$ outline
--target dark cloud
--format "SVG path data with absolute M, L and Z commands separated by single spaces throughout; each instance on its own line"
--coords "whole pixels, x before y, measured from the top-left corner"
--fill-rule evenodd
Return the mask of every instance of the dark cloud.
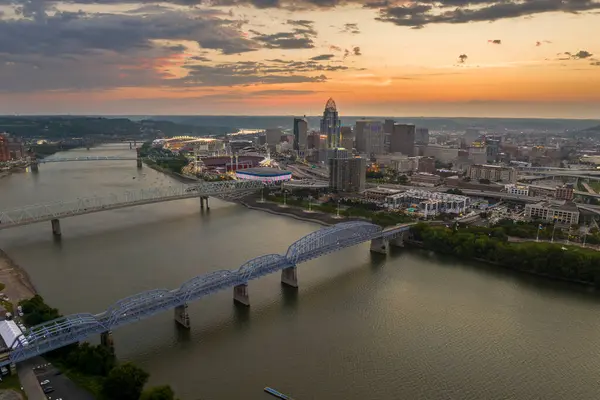
M 502 44 L 502 41 L 498 39 L 494 40 L 488 40 L 488 43 L 495 44 L 499 45 Z
M 256 35 L 253 39 L 263 44 L 265 48 L 276 49 L 307 49 L 315 47 L 313 39 L 306 35 L 302 36 L 292 32 L 280 32 L 273 34 L 264 34 Z
M 590 63 L 590 65 L 595 66 L 600 66 L 600 61 L 594 61 Z
M 570 54 L 573 59 L 585 59 L 589 58 L 593 56 L 594 55 L 589 52 L 584 50 L 581 50 L 576 53 L 572 54 Z M 565 54 L 567 54 L 566 52 Z
M 536 47 L 542 46 L 544 44 L 549 44 L 553 42 L 546 40 L 542 40 L 544 41 L 537 41 L 536 43 Z
M 287 24 L 289 25 L 302 27 L 312 29 L 314 25 L 314 21 L 304 20 L 287 20 Z
M 463 64 L 467 61 L 468 57 L 466 54 L 463 54 L 459 55 L 458 59 L 458 63 Z
M 362 55 L 360 47 L 356 46 L 354 47 L 353 47 L 352 51 L 355 56 L 360 56 Z
M 422 2 L 402 6 L 371 3 L 367 5 L 372 8 L 379 8 L 379 15 L 378 20 L 415 28 L 421 28 L 427 25 L 444 23 L 449 24 L 457 24 L 473 22 L 490 21 L 526 16 L 550 12 L 561 12 L 574 13 L 596 9 L 600 9 L 600 3 L 594 0 L 527 0 L 523 1 L 497 0 L 427 0 Z
M 355 34 L 359 34 L 360 32 L 360 30 L 357 23 L 346 23 L 341 30 L 341 32 L 346 33 Z
M 260 91 L 256 91 L 251 93 L 251 95 L 256 96 L 267 96 L 265 97 L 276 95 L 301 95 L 317 93 L 317 91 L 309 90 L 262 90 Z
M 334 51 L 342 51 L 343 49 L 341 47 L 333 45 L 330 45 L 329 48 L 329 50 Z
M 316 56 L 310 58 L 310 60 L 317 61 L 332 60 L 330 59 L 334 58 L 334 54 L 324 54 Z

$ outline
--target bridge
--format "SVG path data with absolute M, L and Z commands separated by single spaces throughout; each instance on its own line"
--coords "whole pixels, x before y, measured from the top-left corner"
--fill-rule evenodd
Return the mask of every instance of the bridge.
M 75 157 L 55 157 L 39 159 L 35 160 L 39 164 L 52 163 L 69 162 L 92 161 L 117 161 L 126 160 L 135 161 L 138 157 L 134 156 L 97 156 Z
M 189 303 L 224 289 L 233 288 L 233 298 L 235 302 L 244 305 L 249 306 L 248 282 L 281 270 L 281 283 L 298 288 L 297 265 L 308 261 L 371 240 L 371 250 L 375 252 L 387 252 L 388 243 L 402 245 L 403 235 L 414 223 L 400 225 L 384 230 L 380 226 L 364 221 L 354 221 L 341 223 L 312 232 L 291 244 L 285 254 L 268 254 L 251 259 L 236 269 L 214 271 L 188 280 L 175 289 L 157 289 L 146 291 L 118 301 L 99 314 L 81 313 L 66 316 L 32 327 L 15 339 L 13 343 L 7 343 L 11 350 L 7 359 L 0 361 L 0 366 L 16 363 L 83 340 L 94 334 L 100 334 L 102 344 L 113 348 L 111 331 L 119 327 L 130 324 L 168 310 L 174 309 L 175 321 L 185 328 L 190 329 L 190 320 L 187 309 Z
M 208 207 L 208 196 L 224 198 L 233 197 L 256 191 L 265 187 L 265 183 L 258 181 L 241 181 L 207 182 L 197 184 L 159 187 L 103 196 L 96 196 L 46 204 L 36 205 L 31 205 L 7 211 L 0 211 L 0 230 L 42 222 L 51 221 L 53 235 L 61 236 L 60 219 L 81 215 L 142 205 L 199 197 L 201 208 Z

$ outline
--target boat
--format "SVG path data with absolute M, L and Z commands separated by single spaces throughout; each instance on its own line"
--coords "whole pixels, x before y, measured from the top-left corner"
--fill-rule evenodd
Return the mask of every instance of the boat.
M 264 391 L 280 399 L 285 400 L 293 400 L 292 398 L 274 389 L 269 387 L 266 387 L 265 386 Z

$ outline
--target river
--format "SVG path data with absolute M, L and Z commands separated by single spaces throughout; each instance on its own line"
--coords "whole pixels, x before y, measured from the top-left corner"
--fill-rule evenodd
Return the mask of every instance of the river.
M 298 292 L 281 287 L 277 273 L 249 283 L 251 307 L 243 310 L 233 305 L 231 291 L 220 292 L 190 305 L 191 331 L 183 331 L 175 325 L 171 311 L 113 332 L 118 358 L 133 361 L 151 373 L 150 384 L 170 384 L 182 400 L 269 399 L 262 387 L 272 386 L 299 399 L 462 399 L 597 399 L 600 395 L 600 329 L 599 296 L 578 287 L 418 252 L 394 251 L 390 256 L 370 255 L 367 243 L 300 265 Z M 198 201 L 192 199 L 62 219 L 62 241 L 52 239 L 50 222 L 0 231 L 0 246 L 26 270 L 40 293 L 63 313 L 100 312 L 120 298 L 153 288 L 174 288 L 193 276 L 220 269 L 236 268 L 250 258 L 269 253 L 285 252 L 290 243 L 321 226 L 212 199 L 210 212 L 201 214 Z M 22 205 L 179 183 L 149 168 L 136 169 L 134 161 L 43 163 L 38 174 L 20 173 L 0 180 L 0 210 Z M 111 155 L 131 154 L 127 145 L 107 145 L 96 149 L 70 151 L 56 156 Z

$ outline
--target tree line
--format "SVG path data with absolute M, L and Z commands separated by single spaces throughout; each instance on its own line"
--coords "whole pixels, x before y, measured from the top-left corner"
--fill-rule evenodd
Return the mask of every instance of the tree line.
M 579 282 L 600 287 L 600 252 L 579 247 L 539 242 L 532 242 L 512 243 L 507 241 L 507 235 L 502 228 L 477 228 L 435 227 L 424 224 L 418 224 L 410 228 L 415 240 L 421 242 L 424 248 L 441 253 L 469 259 L 477 259 L 500 265 L 521 271 L 543 275 L 559 279 Z
M 99 398 L 103 400 L 175 400 L 175 395 L 171 387 L 167 385 L 144 389 L 150 375 L 142 369 L 131 363 L 119 363 L 111 350 L 105 346 L 99 345 L 93 345 L 86 342 L 72 344 L 50 352 L 46 354 L 47 358 L 60 367 L 67 370 L 67 374 Z M 23 312 L 25 325 L 34 326 L 61 317 L 58 310 L 47 305 L 39 294 L 34 297 L 20 302 Z

